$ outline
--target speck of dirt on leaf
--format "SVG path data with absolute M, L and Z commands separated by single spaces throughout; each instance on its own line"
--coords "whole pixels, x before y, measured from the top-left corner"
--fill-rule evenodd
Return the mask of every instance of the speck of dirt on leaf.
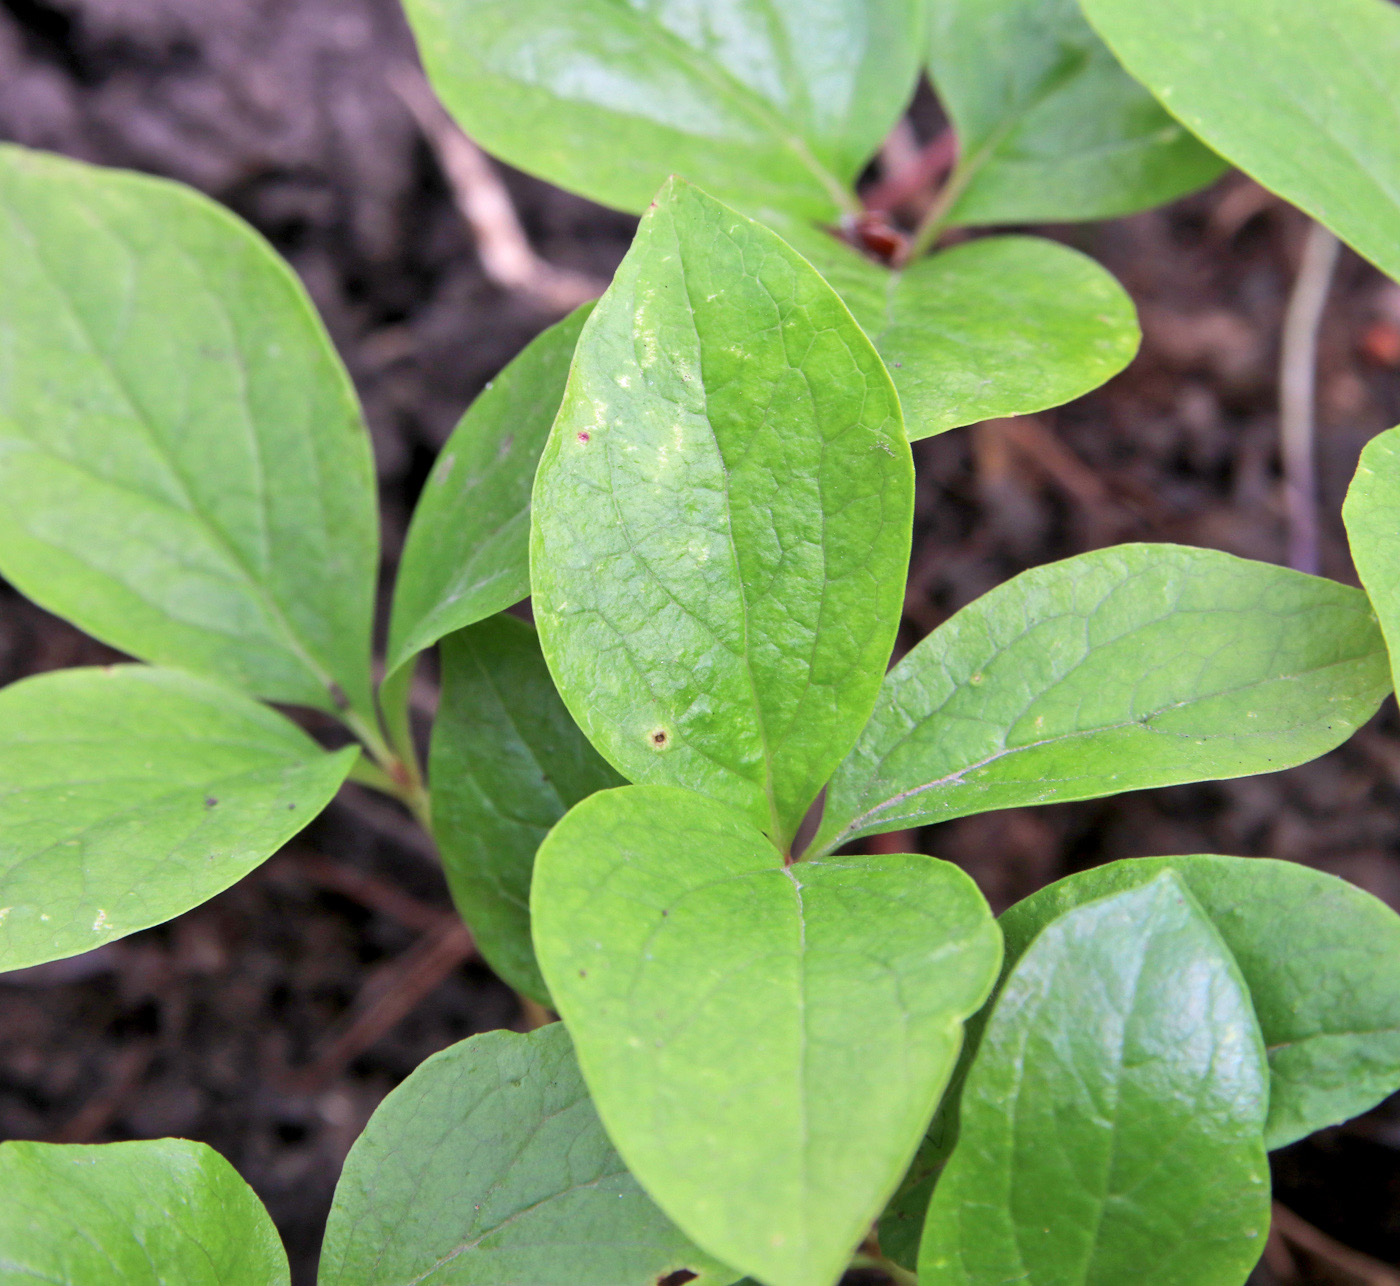
M 204 800 L 204 804 L 206 808 L 212 808 L 217 806 L 219 802 L 217 798 L 213 796 L 206 796 Z

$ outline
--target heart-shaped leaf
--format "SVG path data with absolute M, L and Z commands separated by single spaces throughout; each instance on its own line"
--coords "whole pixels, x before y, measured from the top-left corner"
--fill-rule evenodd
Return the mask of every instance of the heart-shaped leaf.
M 1372 439 L 1363 451 L 1342 510 L 1354 564 L 1366 590 L 1389 649 L 1393 681 L 1400 686 L 1400 428 L 1393 428 Z
M 582 1082 L 567 1033 L 558 1023 L 523 1036 L 498 1030 L 463 1041 L 429 1058 L 381 1103 L 346 1159 L 329 1218 L 318 1277 L 319 1286 L 407 1286 L 426 1281 L 495 1286 L 566 1282 L 573 1286 L 655 1286 L 659 1282 L 688 1282 L 695 1286 L 726 1286 L 738 1276 L 693 1247 L 636 1184 L 607 1138 Z
M 532 899 L 536 952 L 552 995 L 575 1041 L 583 1074 L 611 1138 L 639 1181 L 677 1224 L 710 1253 L 773 1286 L 825 1286 L 835 1282 L 909 1161 L 955 1062 L 964 1021 L 984 1000 L 1000 959 L 999 936 L 976 886 L 954 866 L 921 856 L 887 856 L 786 864 L 780 852 L 743 815 L 689 791 L 645 786 L 602 792 L 573 809 L 548 836 L 537 857 Z
M 0 1145 L 0 1277 L 7 1282 L 40 1282 L 63 1286 L 285 1286 L 291 1280 L 285 1251 L 265 1208 L 228 1162 L 206 1145 L 178 1138 L 84 1146 L 12 1141 Z
M 1109 217 L 1149 208 L 1211 182 L 1225 165 L 1167 114 L 1121 67 L 1082 17 L 1076 0 L 929 0 L 929 74 L 957 131 L 961 156 L 945 194 L 945 222 L 955 224 L 1025 223 Z M 1164 10 L 1160 41 L 1175 48 L 1182 40 Z
M 832 289 L 780 238 L 687 185 L 672 181 L 644 220 L 613 284 L 585 326 L 560 412 L 541 461 L 533 498 L 532 583 L 542 646 L 565 703 L 598 749 L 631 780 L 683 785 L 738 806 L 784 846 L 869 713 L 890 653 L 902 603 L 912 520 L 913 469 L 894 390 L 879 357 Z
M 1400 11 L 1386 0 L 1328 0 L 1324 3 L 1301 3 L 1297 0 L 1175 0 L 1170 6 L 1133 0 L 1083 0 L 1083 11 L 1128 70 L 1153 91 L 1169 111 L 1226 158 L 1325 225 L 1392 277 L 1400 279 Z
M 728 0 L 582 0 L 523 6 L 513 0 L 409 0 L 406 6 L 428 72 L 444 103 L 476 140 L 509 163 L 604 204 L 640 212 L 669 174 L 680 174 L 757 217 L 770 209 L 827 221 L 855 204 L 850 185 L 905 108 L 915 88 L 923 26 L 920 0 Z
M 369 442 L 352 388 L 302 287 L 261 238 L 222 207 L 176 184 L 0 146 L 0 572 L 36 602 L 132 656 L 224 679 L 267 699 L 355 713 L 371 723 L 370 632 L 377 564 L 377 517 Z
M 1143 886 L 1080 907 L 1049 923 L 1012 971 L 995 1005 L 962 1092 L 960 1141 L 934 1192 L 918 1261 L 921 1286 L 973 1286 L 1008 1281 L 1043 1286 L 1128 1282 L 1167 1286 L 1240 1286 L 1262 1251 L 1270 1214 L 1268 1170 L 1261 1136 L 1269 1099 L 1264 1048 L 1245 985 L 1233 958 L 1183 885 L 1168 873 Z
M 550 678 L 532 627 L 509 616 L 497 616 L 448 636 L 442 643 L 442 699 L 432 730 L 430 761 L 433 829 L 453 897 L 486 960 L 507 983 L 546 1004 L 549 998 L 535 961 L 530 935 L 529 894 L 535 853 L 550 828 L 573 805 L 598 790 L 622 784 L 622 780 L 591 747 L 563 705 Z
M 1170 870 L 1187 886 L 1232 953 L 1249 989 L 1268 1052 L 1271 1080 L 1266 1145 L 1275 1149 L 1366 1110 L 1400 1087 L 1400 917 L 1377 899 L 1336 877 L 1289 862 L 1210 855 L 1191 855 L 1121 861 L 1068 877 L 1019 902 L 1001 917 L 1009 968 L 1048 923 L 1081 904 L 1150 882 Z
M 139 665 L 103 669 L 68 669 L 35 676 L 0 690 L 0 969 L 7 970 L 80 953 L 189 910 L 242 878 L 312 820 L 333 796 L 359 753 L 354 747 L 327 754 L 285 717 L 236 692 L 186 675 Z
M 977 239 L 917 261 L 902 271 L 889 272 L 833 241 L 813 260 L 850 308 L 884 360 L 901 399 L 909 439 L 914 440 L 989 418 L 1032 413 L 1066 402 L 1096 388 L 1123 369 L 1135 354 L 1141 337 L 1133 304 L 1115 279 L 1087 256 L 1043 238 L 1006 236 Z M 815 238 L 798 238 L 798 247 L 811 252 Z
M 588 303 L 540 335 L 517 356 L 477 398 L 445 444 L 424 487 L 410 524 L 396 580 L 386 663 L 390 675 L 418 653 L 451 632 L 469 626 L 524 599 L 529 593 L 528 545 L 530 496 L 539 456 L 559 407 L 578 335 L 593 306 Z
M 816 849 L 830 849 L 860 835 L 1008 807 L 1096 797 L 1133 789 L 1270 771 L 1307 761 L 1340 744 L 1371 716 L 1390 686 L 1382 640 L 1364 594 L 1333 582 L 1214 551 L 1167 545 L 1127 545 L 1086 554 L 1025 572 L 966 607 L 912 650 L 889 674 L 869 724 L 830 785 Z

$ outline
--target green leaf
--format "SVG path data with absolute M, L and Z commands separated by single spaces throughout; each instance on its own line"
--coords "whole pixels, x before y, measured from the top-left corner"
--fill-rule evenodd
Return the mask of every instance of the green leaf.
M 1261 1135 L 1268 1103 L 1268 1073 L 1262 1041 L 1236 964 L 1183 885 L 1169 873 L 1146 885 L 1075 909 L 1047 926 L 1013 970 L 996 1004 L 962 1094 L 960 1143 L 937 1184 L 918 1261 L 921 1286 L 972 1286 L 1008 1280 L 1043 1286 L 1128 1282 L 1157 1286 L 1240 1286 L 1262 1251 L 1270 1214 L 1268 1171 Z
M 901 1177 L 954 1065 L 964 1021 L 984 1000 L 1000 959 L 999 936 L 976 886 L 954 866 L 921 856 L 885 856 L 791 864 L 748 820 L 721 804 L 676 788 L 640 786 L 599 793 L 572 810 L 548 836 L 537 858 L 532 900 L 536 949 L 549 989 L 575 1041 L 583 1074 L 609 1134 L 638 1180 L 678 1225 L 712 1254 L 772 1286 L 822 1286 L 834 1282 Z
M 1364 449 L 1343 506 L 1343 516 L 1349 538 L 1353 562 L 1377 616 L 1390 653 L 1393 681 L 1400 687 L 1400 428 L 1393 428 L 1372 439 Z
M 287 1258 L 274 1226 L 259 1199 L 224 1158 L 202 1143 L 169 1138 L 97 1145 L 60 1145 L 15 1141 L 0 1143 L 0 1280 L 74 1286 L 284 1286 L 290 1281 Z
M 409 0 L 406 6 L 428 74 L 447 107 L 482 146 L 513 165 L 607 205 L 640 213 L 669 174 L 678 173 L 755 216 L 772 209 L 826 222 L 856 205 L 850 186 L 907 105 L 915 86 L 924 24 L 918 0 L 706 0 L 584 0 L 523 6 L 513 0 Z
M 772 231 L 742 218 L 689 185 L 671 182 L 643 221 L 613 284 L 584 328 L 563 403 L 535 482 L 531 557 L 535 613 L 545 654 L 567 706 L 598 749 L 631 780 L 683 785 L 736 805 L 784 846 L 867 716 L 889 657 L 902 603 L 912 521 L 913 469 L 894 390 L 878 356 L 828 284 Z
M 989 418 L 1026 414 L 1059 405 L 1098 387 L 1125 367 L 1136 353 L 1140 339 L 1134 306 L 1117 281 L 1093 260 L 1057 243 L 1034 237 L 988 237 L 964 243 L 892 273 L 817 232 L 832 248 L 818 247 L 814 262 L 844 299 L 886 363 L 901 400 L 909 439 L 914 440 Z M 801 238 L 798 247 L 813 251 L 812 238 Z
M 286 266 L 252 230 L 212 201 L 176 184 L 5 146 L 0 148 L 0 572 L 33 600 L 132 656 L 225 679 L 267 699 L 336 711 L 348 703 L 366 718 L 371 710 L 369 652 L 377 553 L 374 483 L 369 445 L 353 390 L 305 293 Z
M 1208 550 L 1166 545 L 1126 545 L 1079 556 L 1025 572 L 963 609 L 911 651 L 887 678 L 874 715 L 830 786 L 817 848 L 833 848 L 857 836 L 994 809 L 1096 797 L 1141 788 L 1272 771 L 1307 761 L 1338 745 L 1371 716 L 1390 686 L 1382 640 L 1364 594 L 1334 582 Z
M 536 964 L 530 936 L 529 895 L 535 853 L 548 831 L 571 806 L 598 790 L 621 785 L 623 780 L 596 754 L 569 715 L 553 685 L 532 627 L 509 616 L 496 616 L 445 638 L 442 648 L 443 699 L 433 727 L 430 757 L 433 827 L 453 896 L 485 959 L 507 983 L 547 1005 L 549 998 Z
M 1332 230 L 1389 275 L 1400 280 L 1400 11 L 1385 0 L 1328 0 L 1324 3 L 1300 3 L 1296 0 L 1180 0 L 1169 5 L 1144 4 L 1139 0 L 1082 0 L 1085 13 L 1127 69 L 1153 91 L 1169 111 L 1219 153 Z
M 476 1286 L 520 1286 L 524 1283 L 568 1283 L 572 1286 L 653 1286 L 673 1273 L 689 1272 L 693 1286 L 726 1286 L 737 1277 L 689 1243 L 638 1186 L 609 1142 L 584 1087 L 567 1033 L 556 1023 L 526 1036 L 498 1030 L 463 1041 L 428 1059 L 382 1102 L 347 1158 L 328 1223 L 318 1280 L 321 1286 L 403 1286 L 426 1281 Z
M 235 692 L 177 672 L 138 666 L 55 671 L 18 682 L 0 693 L 0 971 L 80 953 L 171 918 L 203 902 L 242 878 L 312 820 L 333 796 L 359 753 L 354 747 L 327 754 L 285 717 Z
M 1119 861 L 1060 880 L 1013 907 L 1001 917 L 1009 963 L 1015 962 L 1045 925 L 1083 903 L 1144 884 L 1171 870 L 1187 886 L 1232 953 L 1249 988 L 1268 1052 L 1272 1083 L 1266 1141 L 1271 1150 L 1363 1112 L 1400 1087 L 1400 918 L 1379 900 L 1336 877 L 1292 863 L 1266 859 L 1197 855 Z
M 1155 206 L 1213 181 L 1225 168 L 1222 162 L 1163 111 L 1149 94 L 1125 73 L 1082 17 L 1076 0 L 929 0 L 929 75 L 957 131 L 961 156 L 947 189 L 946 223 L 967 225 L 1039 222 L 1116 216 Z M 1175 8 L 1164 8 L 1160 41 L 1177 46 L 1182 34 L 1166 28 Z
M 419 499 L 407 537 L 395 587 L 385 671 L 389 674 L 447 634 L 478 622 L 529 596 L 528 544 L 530 495 L 539 456 L 559 408 L 577 338 L 593 304 L 586 304 L 534 340 L 504 369 L 471 406 L 441 451 Z

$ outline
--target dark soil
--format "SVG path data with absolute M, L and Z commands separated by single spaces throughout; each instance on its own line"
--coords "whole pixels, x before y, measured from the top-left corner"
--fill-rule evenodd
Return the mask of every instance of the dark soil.
M 430 151 L 385 76 L 412 48 L 395 0 L 0 0 L 0 137 L 197 184 L 254 222 L 295 265 L 323 313 L 365 400 L 382 482 L 387 580 L 415 496 L 438 446 L 483 384 L 553 316 L 488 282 Z M 343 1155 L 382 1096 L 427 1055 L 471 1033 L 521 1022 L 513 997 L 480 965 L 439 950 L 449 901 L 430 850 L 394 807 L 351 790 L 322 820 L 250 878 L 182 919 L 90 954 L 0 979 L 0 1136 L 90 1141 L 175 1134 L 205 1140 L 227 1155 L 267 1202 L 287 1241 L 297 1282 L 311 1283 L 322 1226 Z M 1103 390 L 1053 413 L 952 432 L 918 445 L 919 505 L 902 646 L 910 645 L 968 601 L 1024 568 L 1122 540 L 1173 540 L 1283 562 L 1275 393 L 1279 323 L 1305 231 L 1298 215 L 1236 175 L 1166 210 L 1109 223 L 1047 230 L 1096 256 L 1123 280 L 1140 307 L 1146 339 L 1139 359 Z M 1207 851 L 1291 858 L 1345 876 L 1400 908 L 1400 726 L 1392 703 L 1350 744 L 1309 766 L 1268 777 L 1139 793 L 1099 802 L 988 814 L 926 829 L 914 842 L 967 867 L 998 910 L 1057 876 L 1121 856 Z M 1354 583 L 1338 513 L 1363 442 L 1400 419 L 1400 289 L 1345 252 L 1322 334 L 1319 444 L 1326 574 Z M 1400 1106 L 1392 1105 L 1281 1153 L 1275 1167 L 1280 1199 L 1341 1242 L 1400 1266 Z M 510 171 L 505 176 L 534 245 L 551 261 L 606 277 L 625 251 L 634 222 Z M 0 680 L 111 657 L 108 651 L 4 589 L 0 605 Z M 1273 1243 L 1259 1286 L 1366 1280 L 1306 1251 Z M 346 1034 L 384 996 L 406 998 L 407 1016 Z

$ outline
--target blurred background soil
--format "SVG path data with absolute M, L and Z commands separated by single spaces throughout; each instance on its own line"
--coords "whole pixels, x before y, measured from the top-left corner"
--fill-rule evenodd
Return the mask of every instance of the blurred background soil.
M 185 180 L 226 203 L 265 233 L 305 280 L 359 388 L 373 435 L 382 490 L 386 581 L 396 560 L 410 509 L 438 447 L 481 386 L 558 312 L 489 280 L 433 150 L 393 86 L 413 47 L 395 0 L 0 0 L 0 138 Z M 297 1283 L 311 1283 L 322 1227 L 343 1156 L 379 1100 L 426 1056 L 476 1031 L 524 1023 L 513 998 L 470 954 L 428 844 L 395 807 L 352 789 L 309 831 L 238 886 L 177 921 L 82 956 L 0 979 L 0 1137 L 82 1141 L 174 1135 L 205 1140 L 228 1156 L 268 1204 L 287 1241 Z M 1098 258 L 1123 281 L 1139 307 L 1146 339 L 1137 361 L 1104 389 L 1055 412 L 954 431 L 916 445 L 919 506 L 901 649 L 906 649 L 962 605 L 1024 568 L 1124 540 L 1178 541 L 1282 563 L 1285 546 L 1276 443 L 1278 330 L 1306 230 L 1303 218 L 1236 174 L 1164 210 L 1110 223 L 1044 230 Z M 1348 745 L 1308 766 L 1272 776 L 1133 794 L 1105 801 L 989 814 L 925 829 L 916 843 L 967 868 L 998 910 L 1058 876 L 1118 857 L 1205 851 L 1290 858 L 1339 874 L 1400 908 L 1400 725 L 1392 703 Z M 1392 1104 L 1276 1156 L 1277 1196 L 1305 1223 L 1272 1240 L 1257 1284 L 1399 1282 L 1382 1265 L 1400 1265 L 1400 1105 Z M 1355 584 L 1338 510 L 1361 446 L 1400 418 L 1400 289 L 1344 250 L 1321 333 L 1318 442 L 1325 574 Z M 534 248 L 551 263 L 605 280 L 625 251 L 635 222 L 507 169 L 500 170 Z M 0 680 L 112 658 L 109 652 L 0 586 Z

